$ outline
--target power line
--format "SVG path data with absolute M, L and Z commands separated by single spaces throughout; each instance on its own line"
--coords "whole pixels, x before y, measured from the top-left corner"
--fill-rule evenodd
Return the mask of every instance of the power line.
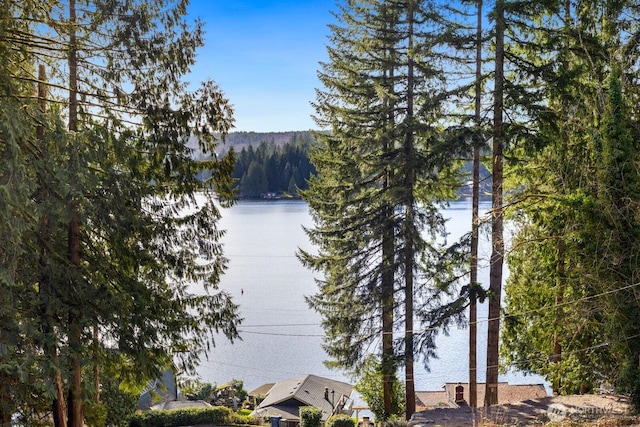
M 226 254 L 226 253 L 223 255 L 231 260 L 235 259 L 250 258 L 297 258 L 297 256 L 295 255 L 273 255 L 263 254 L 249 255 L 245 254 L 241 255 Z
M 478 320 L 475 324 L 487 323 L 490 321 L 508 317 L 524 316 L 546 310 L 555 310 L 560 307 L 576 304 L 603 296 L 630 289 L 640 286 L 640 282 L 615 289 L 606 291 L 600 293 L 583 297 L 575 300 L 567 301 L 551 306 L 545 306 L 520 312 L 506 314 L 502 314 L 498 317 Z M 245 325 L 240 326 L 246 328 L 275 327 L 290 327 L 313 326 L 321 326 L 321 323 L 291 323 L 293 324 L 281 323 L 283 324 Z M 310 334 L 294 334 L 248 331 L 242 332 L 264 335 L 303 337 L 323 337 L 326 335 Z M 412 333 L 416 334 L 434 331 L 439 331 L 441 327 L 432 327 L 430 328 L 413 329 Z M 382 334 L 402 334 L 408 331 L 397 330 L 392 332 L 379 332 Z M 305 311 L 303 310 L 288 310 L 291 311 Z
M 303 334 L 281 333 L 265 332 L 249 331 L 245 331 L 241 330 L 238 332 L 257 335 L 278 336 L 293 337 L 314 337 L 316 338 L 321 337 L 325 337 L 325 334 Z
M 264 365 L 256 366 L 248 366 L 235 364 L 208 359 L 208 363 L 213 363 L 219 365 L 226 366 L 234 368 L 239 368 L 243 370 L 248 370 L 257 371 L 261 373 L 268 372 L 285 375 L 300 375 L 300 372 L 294 372 L 282 370 L 265 368 Z M 322 375 L 326 377 L 331 377 L 334 379 L 343 381 L 344 375 L 326 373 Z
M 541 354 L 536 357 L 531 357 L 523 359 L 523 361 L 552 360 L 556 357 L 560 357 L 569 355 L 583 353 L 588 351 L 610 346 L 612 344 L 617 344 L 636 338 L 640 337 L 640 333 L 634 335 L 617 340 L 611 341 L 611 340 L 600 343 L 580 349 L 562 352 L 563 353 L 547 355 Z M 489 367 L 497 368 L 496 364 Z
M 320 324 L 318 323 L 300 323 L 296 324 L 270 324 L 248 325 L 242 325 L 243 328 L 250 328 L 257 327 L 255 328 L 264 327 L 288 327 L 309 326 L 320 326 Z
M 505 317 L 513 317 L 522 316 L 542 311 L 547 309 L 552 310 L 569 305 L 575 304 L 599 297 L 634 288 L 635 287 L 640 286 L 640 283 L 635 283 L 619 288 L 602 292 L 597 294 L 585 296 L 576 300 L 567 301 L 549 306 L 545 306 L 537 308 L 524 311 L 519 313 L 507 314 L 501 314 L 498 318 L 494 318 L 490 319 L 488 318 L 476 323 L 481 323 L 499 319 Z

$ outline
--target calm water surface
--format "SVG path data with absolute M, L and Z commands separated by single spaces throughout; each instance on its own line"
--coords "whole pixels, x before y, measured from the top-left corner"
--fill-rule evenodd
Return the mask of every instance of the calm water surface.
M 295 255 L 298 248 L 314 250 L 302 228 L 313 226 L 306 203 L 299 201 L 279 201 L 242 201 L 231 208 L 223 210 L 221 226 L 227 233 L 223 240 L 230 266 L 221 280 L 221 288 L 231 293 L 244 319 L 241 329 L 242 340 L 232 344 L 222 337 L 217 340 L 208 360 L 203 360 L 198 372 L 203 381 L 218 384 L 234 379 L 244 380 L 245 388 L 249 391 L 263 384 L 303 375 L 312 374 L 349 382 L 340 372 L 327 369 L 322 362 L 327 358 L 322 348 L 323 331 L 320 325 L 320 316 L 307 306 L 303 296 L 314 294 L 317 290 L 313 273 L 302 266 Z M 448 336 L 440 335 L 437 340 L 439 359 L 430 361 L 430 373 L 419 362 L 415 364 L 416 390 L 437 390 L 446 382 L 468 381 L 468 330 L 453 329 Z M 468 201 L 452 202 L 443 212 L 448 219 L 448 230 L 453 240 L 470 229 L 471 205 Z M 486 307 L 479 306 L 478 347 L 478 382 L 484 381 L 486 351 L 482 343 L 486 341 Z M 543 378 L 510 372 L 499 379 L 513 383 L 543 383 Z M 486 239 L 481 245 L 480 256 L 484 265 L 479 275 L 484 285 L 488 285 L 488 270 L 486 266 L 490 248 Z

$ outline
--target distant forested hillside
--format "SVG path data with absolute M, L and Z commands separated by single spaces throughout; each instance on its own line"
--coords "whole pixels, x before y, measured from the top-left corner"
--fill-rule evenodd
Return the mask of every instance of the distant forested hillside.
M 228 135 L 223 146 L 225 151 L 233 148 L 236 154 L 236 165 L 232 176 L 236 181 L 237 197 L 246 199 L 253 198 L 276 198 L 299 197 L 298 190 L 308 188 L 307 182 L 310 176 L 316 173 L 315 167 L 310 163 L 308 156 L 309 149 L 315 141 L 310 131 L 291 131 L 287 132 L 233 132 Z M 490 194 L 491 188 L 490 172 L 481 165 L 481 194 L 486 195 Z M 471 192 L 470 183 L 463 182 L 458 192 L 458 196 L 470 196 Z M 469 176 L 471 175 L 471 163 L 466 161 L 461 172 Z M 203 178 L 209 176 L 205 174 Z
M 263 143 L 272 144 L 277 146 L 281 146 L 287 143 L 290 143 L 292 139 L 302 138 L 305 139 L 312 139 L 311 132 L 309 131 L 288 131 L 284 132 L 230 132 L 221 146 L 224 150 L 233 147 L 237 154 L 244 148 L 248 148 L 250 146 L 256 147 Z
M 231 133 L 227 139 L 228 144 L 234 147 L 237 159 L 234 171 L 232 176 L 237 180 L 236 186 L 238 198 L 267 198 L 298 197 L 298 190 L 307 188 L 307 182 L 310 176 L 317 172 L 309 160 L 308 151 L 314 140 L 310 132 L 254 133 L 254 132 Z

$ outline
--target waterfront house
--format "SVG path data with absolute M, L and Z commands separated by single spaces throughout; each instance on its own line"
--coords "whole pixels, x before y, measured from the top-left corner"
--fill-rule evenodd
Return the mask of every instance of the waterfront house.
M 179 394 L 175 376 L 172 369 L 166 369 L 160 378 L 150 381 L 140 395 L 138 402 L 137 409 L 142 410 L 149 410 L 155 404 L 162 402 L 175 401 L 179 400 Z
M 267 418 L 280 417 L 279 427 L 294 427 L 299 425 L 299 407 L 304 406 L 311 406 L 318 407 L 322 412 L 322 421 L 325 422 L 331 415 L 341 413 L 351 415 L 353 406 L 352 393 L 354 388 L 350 384 L 313 375 L 307 375 L 289 379 L 274 384 L 268 391 L 265 398 L 256 408 L 252 414 L 255 417 Z

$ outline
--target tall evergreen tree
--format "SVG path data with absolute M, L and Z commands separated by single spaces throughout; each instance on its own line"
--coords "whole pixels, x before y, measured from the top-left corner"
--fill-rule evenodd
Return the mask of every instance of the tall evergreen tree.
M 220 330 L 231 339 L 236 338 L 237 311 L 227 294 L 216 287 L 226 263 L 218 241 L 223 231 L 216 229 L 220 213 L 214 201 L 213 191 L 228 200 L 233 156 L 211 161 L 195 160 L 187 143 L 194 136 L 205 154 L 215 151 L 218 142 L 214 135 L 226 133 L 231 125 L 231 109 L 216 86 L 208 81 L 192 93 L 181 80 L 193 62 L 196 48 L 203 42 L 200 22 L 190 25 L 185 19 L 187 2 L 154 2 L 72 1 L 63 3 L 7 3 L 6 21 L 11 25 L 0 40 L 2 52 L 25 52 L 10 63 L 19 65 L 5 76 L 15 87 L 40 80 L 35 73 L 25 73 L 37 63 L 46 63 L 51 71 L 49 94 L 54 111 L 68 119 L 68 132 L 61 132 L 54 122 L 41 121 L 43 131 L 35 150 L 41 151 L 36 158 L 51 159 L 45 174 L 30 166 L 38 191 L 35 201 L 28 197 L 11 205 L 25 213 L 30 203 L 38 203 L 37 214 L 29 218 L 37 261 L 35 274 L 24 270 L 10 282 L 3 280 L 3 295 L 12 283 L 25 290 L 38 291 L 38 297 L 18 305 L 20 322 L 26 327 L 23 337 L 39 344 L 44 356 L 34 370 L 62 373 L 68 397 L 68 425 L 83 425 L 82 401 L 93 386 L 84 382 L 81 359 L 93 365 L 119 362 L 121 378 L 138 382 L 154 377 L 175 360 L 182 370 L 192 371 L 201 353 L 211 347 L 214 332 Z M 41 394 L 52 403 L 57 399 L 54 374 Z M 43 340 L 36 340 L 28 326 L 34 319 L 42 324 Z M 195 179 L 200 170 L 213 170 L 212 179 L 205 183 Z M 57 151 L 48 141 L 68 142 L 67 151 Z M 203 289 L 195 294 L 188 286 L 199 282 Z M 22 165 L 29 151 L 15 152 Z M 17 406 L 33 407 L 32 402 L 18 399 Z M 23 251 L 17 260 L 25 262 L 30 253 Z M 68 167 L 56 171 L 50 166 L 63 163 Z M 56 425 L 64 424 L 64 418 L 55 418 Z M 61 244 L 70 236 L 68 250 Z M 64 137 L 53 139 L 56 131 Z
M 469 405 L 473 408 L 477 407 L 477 305 L 479 284 L 478 279 L 479 251 L 479 239 L 480 221 L 479 212 L 480 190 L 480 174 L 481 148 L 483 143 L 482 124 L 482 86 L 483 75 L 482 71 L 483 39 L 482 25 L 483 19 L 483 0 L 476 0 L 477 13 L 475 47 L 476 45 L 474 95 L 474 124 L 475 130 L 472 134 L 473 141 L 472 170 L 472 213 L 470 255 L 469 331 Z
M 527 23 L 529 19 L 521 19 L 522 23 L 513 27 L 530 29 L 528 49 L 519 50 L 532 67 L 524 75 L 545 76 L 545 84 L 536 86 L 536 98 L 549 101 L 545 111 L 539 108 L 539 103 L 527 103 L 537 132 L 529 135 L 529 149 L 523 150 L 532 168 L 519 169 L 520 181 L 536 202 L 525 204 L 526 216 L 521 217 L 519 234 L 514 239 L 514 250 L 509 260 L 511 274 L 507 286 L 506 304 L 508 312 L 532 309 L 523 301 L 521 292 L 537 294 L 536 301 L 547 300 L 556 309 L 537 312 L 532 316 L 531 326 L 544 328 L 536 332 L 538 338 L 527 343 L 529 350 L 544 344 L 554 363 L 550 364 L 538 357 L 510 354 L 507 358 L 523 369 L 546 373 L 552 384 L 555 393 L 576 392 L 593 381 L 593 373 L 600 369 L 593 366 L 584 370 L 586 360 L 592 358 L 580 348 L 587 342 L 592 342 L 598 335 L 598 316 L 588 304 L 564 305 L 563 300 L 584 298 L 584 282 L 576 269 L 570 269 L 568 260 L 574 258 L 581 239 L 578 224 L 584 220 L 576 210 L 589 204 L 584 191 L 589 187 L 593 170 L 592 156 L 584 142 L 593 124 L 580 120 L 588 111 L 594 105 L 579 100 L 592 92 L 579 77 L 584 63 L 580 58 L 580 50 L 574 49 L 573 27 L 574 21 L 567 1 L 542 13 L 544 25 L 537 34 Z M 504 349 L 514 349 L 513 333 L 524 326 L 516 317 L 507 317 L 504 340 Z M 532 7 L 525 16 L 539 11 Z M 535 147 L 539 147 L 540 163 L 537 158 Z M 591 318 L 588 326 L 580 319 Z M 581 337 L 578 341 L 568 336 Z
M 627 78 L 637 75 L 637 45 L 631 36 L 639 9 L 630 2 L 574 3 L 563 1 L 536 6 L 514 7 L 511 16 L 514 39 L 524 41 L 514 51 L 520 54 L 520 77 L 528 86 L 528 95 L 511 96 L 527 114 L 532 132 L 525 133 L 530 144 L 525 152 L 529 159 L 519 171 L 521 195 L 519 230 L 510 259 L 510 276 L 507 288 L 507 319 L 504 340 L 504 351 L 508 361 L 525 370 L 546 375 L 557 393 L 583 392 L 597 386 L 603 381 L 615 382 L 621 379 L 622 366 L 637 366 L 623 362 L 625 357 L 636 362 L 634 332 L 622 319 L 632 319 L 638 305 L 626 291 L 630 274 L 617 276 L 611 272 L 627 269 L 629 260 L 617 249 L 623 240 L 628 253 L 635 244 L 634 231 L 637 227 L 624 206 L 637 191 L 635 172 L 626 167 L 638 157 L 632 135 L 636 129 L 621 93 L 630 100 L 638 96 L 634 86 L 624 84 Z M 611 160 L 610 153 L 624 153 L 625 161 Z M 625 201 L 611 194 L 624 188 Z M 611 303 L 624 310 L 612 310 Z M 611 176 L 625 178 L 613 182 Z M 634 389 L 627 382 L 626 391 Z
M 640 201 L 640 174 L 637 167 L 640 156 L 640 147 L 637 142 L 638 128 L 632 125 L 633 120 L 623 88 L 630 86 L 623 76 L 617 61 L 623 62 L 622 58 L 614 57 L 608 82 L 608 101 L 602 125 L 602 149 L 598 168 L 600 197 L 597 205 L 607 232 L 605 245 L 598 248 L 597 280 L 603 284 L 598 290 L 611 292 L 610 296 L 604 299 L 608 320 L 605 325 L 606 336 L 611 338 L 610 352 L 617 355 L 621 373 L 614 381 L 624 392 L 630 393 L 635 407 L 640 409 L 640 297 L 636 288 L 640 282 L 638 261 L 635 255 L 640 249 L 640 222 L 637 214 Z
M 0 329 L 0 341 L 2 349 L 0 357 L 0 425 L 9 425 L 16 410 L 15 395 L 22 395 L 17 391 L 18 386 L 26 378 L 19 376 L 21 365 L 26 365 L 24 356 L 20 350 L 28 347 L 28 343 L 23 340 L 20 331 L 20 283 L 16 273 L 20 263 L 21 256 L 28 248 L 24 243 L 24 236 L 32 225 L 24 216 L 22 209 L 28 201 L 29 195 L 34 189 L 31 185 L 28 157 L 23 155 L 36 124 L 28 116 L 23 99 L 29 97 L 32 88 L 8 77 L 20 71 L 15 65 L 19 56 L 5 44 L 0 51 L 0 97 L 2 105 L 0 112 L 0 283 L 2 290 L 0 294 L 0 322 L 4 325 Z M 19 27 L 11 18 L 16 6 L 8 2 L 0 6 L 0 29 L 2 33 L 19 30 Z
M 503 159 L 504 137 L 503 121 L 504 99 L 504 60 L 505 56 L 504 45 L 505 21 L 504 14 L 505 0 L 497 0 L 494 11 L 495 25 L 495 58 L 493 120 L 492 145 L 492 182 L 491 239 L 492 249 L 490 263 L 490 269 L 487 348 L 485 406 L 498 404 L 498 385 L 499 343 L 504 253 L 503 208 Z
M 442 174 L 451 157 L 444 145 L 440 108 L 447 94 L 443 71 L 438 66 L 445 21 L 438 13 L 435 3 L 420 1 L 343 1 L 336 16 L 337 24 L 331 26 L 329 61 L 323 65 L 319 77 L 325 88 L 318 91 L 316 106 L 318 125 L 329 132 L 315 134 L 319 144 L 312 149 L 311 160 L 319 173 L 303 196 L 309 202 L 315 226 L 307 231 L 311 239 L 320 249 L 318 254 L 300 253 L 305 265 L 324 273 L 317 294 L 308 298 L 310 305 L 322 314 L 326 333 L 325 348 L 336 366 L 356 368 L 363 362 L 372 343 L 379 343 L 384 406 L 388 417 L 392 406 L 391 392 L 398 362 L 404 362 L 407 418 L 415 411 L 413 367 L 415 354 L 427 360 L 433 353 L 432 328 L 416 337 L 413 319 L 432 319 L 431 305 L 438 305 L 431 268 L 441 256 L 434 238 L 443 230 L 443 219 L 435 205 L 454 189 L 452 175 Z

